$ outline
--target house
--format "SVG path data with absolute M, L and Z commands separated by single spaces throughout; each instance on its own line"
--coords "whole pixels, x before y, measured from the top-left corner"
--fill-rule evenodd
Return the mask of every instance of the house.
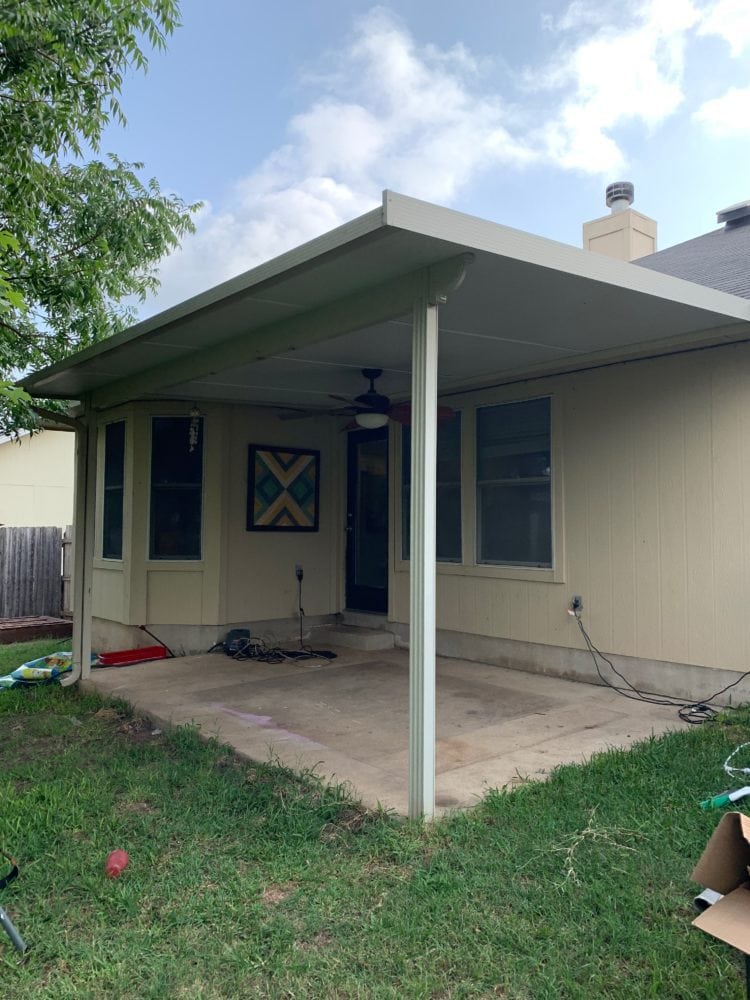
M 591 639 L 636 686 L 683 697 L 702 698 L 738 679 L 750 664 L 750 303 L 747 286 L 713 273 L 702 250 L 672 248 L 635 263 L 616 258 L 652 250 L 648 228 L 621 238 L 616 227 L 640 225 L 622 192 L 613 199 L 615 221 L 593 228 L 606 253 L 588 252 L 386 191 L 380 208 L 23 380 L 34 396 L 81 400 L 77 413 L 75 604 L 74 654 L 84 675 L 93 633 L 97 648 L 136 644 L 143 623 L 185 651 L 205 650 L 231 627 L 247 625 L 257 632 L 295 627 L 301 566 L 307 623 L 325 622 L 343 611 L 396 633 L 410 645 L 410 812 L 431 814 L 434 791 L 434 658 L 439 653 L 566 677 L 595 679 L 594 667 L 570 606 L 577 597 Z M 702 246 L 747 245 L 747 205 Z
M 73 521 L 74 435 L 66 431 L 45 430 L 33 435 L 22 435 L 18 439 L 0 438 L 0 527 L 68 526 Z

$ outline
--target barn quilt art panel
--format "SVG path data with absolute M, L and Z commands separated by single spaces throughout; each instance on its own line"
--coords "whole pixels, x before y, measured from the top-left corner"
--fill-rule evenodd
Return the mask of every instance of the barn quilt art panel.
M 317 531 L 319 527 L 320 451 L 278 446 L 249 445 L 247 521 L 247 531 Z

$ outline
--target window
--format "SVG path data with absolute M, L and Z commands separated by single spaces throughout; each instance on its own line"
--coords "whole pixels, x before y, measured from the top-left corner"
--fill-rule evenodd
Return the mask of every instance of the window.
M 479 563 L 542 567 L 552 567 L 550 410 L 549 397 L 480 408 L 477 412 L 477 557 Z
M 152 421 L 150 520 L 149 557 L 154 560 L 163 559 L 195 560 L 201 558 L 202 484 L 203 474 L 203 419 L 199 417 L 155 417 Z
M 102 557 L 108 559 L 122 560 L 123 533 L 124 458 L 125 454 L 125 421 L 106 424 L 105 431 L 104 456 L 104 480 L 102 542 Z
M 437 436 L 436 554 L 438 561 L 460 563 L 462 559 L 461 510 L 461 413 L 455 413 L 451 419 L 439 425 Z M 402 427 L 402 558 L 408 561 L 410 550 L 410 481 L 411 467 L 410 428 Z

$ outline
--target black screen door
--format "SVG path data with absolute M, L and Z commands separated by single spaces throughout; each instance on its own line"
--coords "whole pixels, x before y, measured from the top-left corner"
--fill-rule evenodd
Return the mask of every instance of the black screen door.
M 362 430 L 350 432 L 348 438 L 347 558 L 346 563 L 346 605 L 348 609 L 381 613 L 387 612 L 388 594 L 388 515 L 389 500 L 388 479 L 388 426 L 374 430 Z

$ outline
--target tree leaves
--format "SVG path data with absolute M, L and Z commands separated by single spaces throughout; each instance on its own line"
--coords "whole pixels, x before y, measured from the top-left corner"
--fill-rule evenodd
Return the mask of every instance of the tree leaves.
M 143 41 L 160 50 L 178 23 L 178 0 L 23 0 L 0 0 L 0 380 L 8 381 L 24 370 L 43 366 L 120 330 L 134 320 L 134 305 L 158 286 L 156 265 L 193 227 L 190 214 L 197 208 L 173 194 L 164 194 L 155 180 L 145 182 L 138 176 L 143 165 L 126 163 L 112 155 L 84 161 L 87 149 L 97 154 L 103 129 L 111 121 L 125 122 L 118 98 L 126 71 L 146 69 Z M 3 403 L 8 391 L 0 389 L 0 431 L 18 423 L 18 406 L 12 415 Z

